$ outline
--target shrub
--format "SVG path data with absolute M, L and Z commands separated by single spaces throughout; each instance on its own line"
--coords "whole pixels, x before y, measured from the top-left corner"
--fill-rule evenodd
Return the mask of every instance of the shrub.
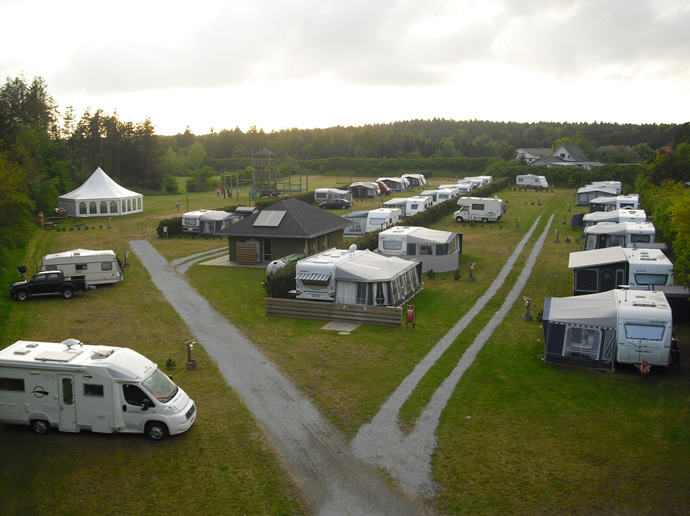
M 267 275 L 263 283 L 264 290 L 266 294 L 266 297 L 288 299 L 288 292 L 296 289 L 296 269 L 297 261 L 286 264 L 285 266 L 284 266 Z

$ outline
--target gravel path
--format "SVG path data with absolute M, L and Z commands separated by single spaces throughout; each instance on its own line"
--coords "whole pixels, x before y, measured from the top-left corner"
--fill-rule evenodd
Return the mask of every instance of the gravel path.
M 211 307 L 153 247 L 148 241 L 131 241 L 130 245 L 150 274 L 155 284 L 187 324 L 198 341 L 217 363 L 228 384 L 236 390 L 265 432 L 269 441 L 279 455 L 298 491 L 301 501 L 310 514 L 333 515 L 422 514 L 430 512 L 389 487 L 372 466 L 356 458 L 337 430 L 317 412 L 313 406 L 248 339 Z M 200 407 L 199 417 L 213 417 Z
M 519 244 L 487 291 L 472 308 L 439 342 L 415 368 L 385 403 L 370 423 L 361 427 L 351 445 L 355 455 L 372 464 L 383 468 L 408 491 L 428 497 L 434 495 L 431 466 L 431 457 L 436 445 L 436 431 L 440 416 L 460 379 L 495 329 L 503 320 L 512 307 L 527 281 L 548 233 L 553 219 L 552 215 L 542 234 L 535 245 L 516 283 L 500 308 L 462 356 L 455 368 L 433 395 L 414 429 L 408 436 L 404 436 L 399 427 L 397 417 L 400 409 L 420 381 L 437 360 L 498 291 L 538 224 L 538 218 Z
M 131 241 L 130 245 L 150 274 L 155 284 L 189 327 L 193 335 L 216 362 L 229 385 L 236 390 L 252 413 L 283 462 L 297 489 L 302 502 L 309 513 L 325 515 L 427 514 L 433 512 L 421 502 L 422 498 L 409 498 L 390 488 L 376 471 L 377 466 L 384 468 L 413 496 L 429 497 L 434 494 L 431 471 L 431 456 L 436 445 L 435 434 L 440 415 L 463 373 L 469 367 L 488 338 L 509 311 L 527 281 L 553 220 L 552 215 L 543 233 L 535 245 L 519 278 L 502 306 L 464 354 L 453 371 L 435 393 L 412 433 L 404 437 L 397 423 L 398 411 L 423 376 L 499 289 L 538 225 L 539 218 L 520 242 L 499 275 L 470 311 L 439 342 L 401 384 L 370 423 L 362 427 L 351 444 L 345 443 L 341 435 L 250 341 L 218 313 L 180 276 L 191 264 L 225 253 L 225 248 L 198 254 L 168 263 L 148 241 Z

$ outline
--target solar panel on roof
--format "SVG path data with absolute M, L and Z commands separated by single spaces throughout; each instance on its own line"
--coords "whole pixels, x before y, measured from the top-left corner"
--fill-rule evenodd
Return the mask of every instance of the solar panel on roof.
M 279 225 L 286 213 L 286 211 L 274 210 L 276 211 L 264 211 L 260 212 L 257 218 L 253 224 L 253 226 L 273 227 L 277 227 Z

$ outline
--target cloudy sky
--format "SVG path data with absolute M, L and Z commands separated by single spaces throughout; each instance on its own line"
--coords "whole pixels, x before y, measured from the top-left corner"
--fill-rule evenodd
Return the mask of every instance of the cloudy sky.
M 141 122 L 150 117 L 158 134 L 177 134 L 189 126 L 195 134 L 255 126 L 266 131 L 386 123 L 400 120 L 442 118 L 460 120 L 650 123 L 682 123 L 690 121 L 690 2 L 686 0 L 252 0 L 120 0 L 116 2 L 70 0 L 1 0 L 0 69 L 3 79 L 24 75 L 28 81 L 41 75 L 61 111 L 71 105 L 79 118 L 86 109 L 117 113 L 121 121 Z

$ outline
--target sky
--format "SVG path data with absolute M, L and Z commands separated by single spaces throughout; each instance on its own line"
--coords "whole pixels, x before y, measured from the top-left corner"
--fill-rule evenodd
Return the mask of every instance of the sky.
M 542 122 L 684 123 L 690 121 L 690 2 L 686 0 L 323 0 L 139 0 L 99 1 L 63 0 L 0 0 L 0 72 L 4 82 L 23 75 L 28 82 L 41 76 L 62 114 L 71 105 L 77 118 L 99 109 L 136 124 L 150 119 L 159 135 L 173 135 L 189 129 L 197 136 L 234 128 L 272 131 L 380 124 L 413 119 L 434 119 Z

